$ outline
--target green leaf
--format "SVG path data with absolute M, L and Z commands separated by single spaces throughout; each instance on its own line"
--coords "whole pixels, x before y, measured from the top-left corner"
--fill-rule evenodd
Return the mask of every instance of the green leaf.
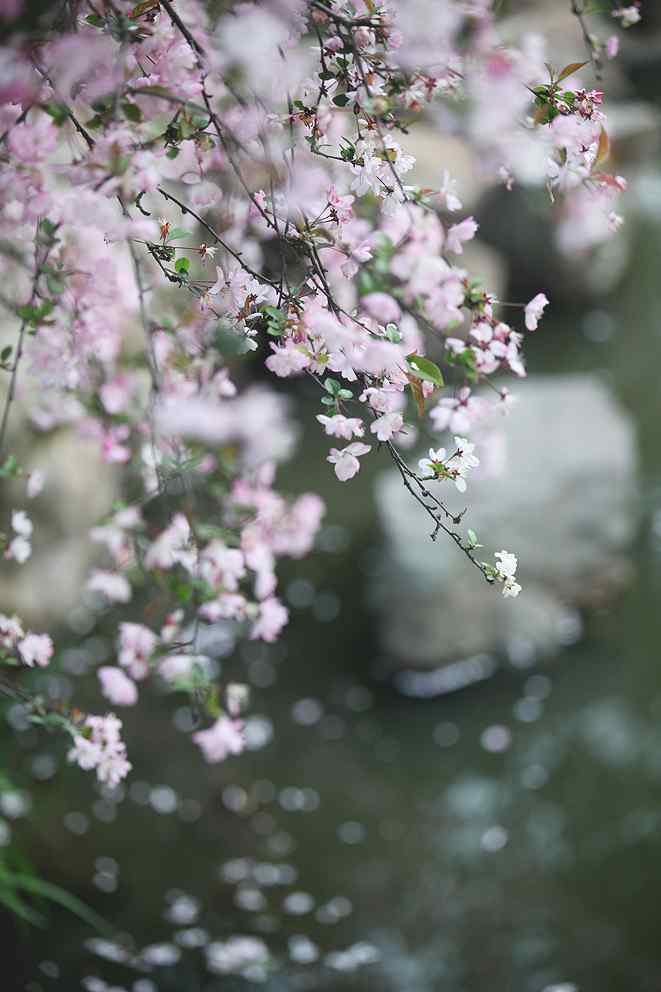
M 226 358 L 230 358 L 245 354 L 249 350 L 247 346 L 245 337 L 237 333 L 224 323 L 219 323 L 214 338 L 214 345 L 217 351 Z
M 12 346 L 5 346 L 0 353 L 0 362 L 6 362 L 10 358 L 13 349 Z
M 45 218 L 39 223 L 39 237 L 38 239 L 40 244 L 51 245 L 57 241 L 56 235 L 57 225 Z
M 336 396 L 341 388 L 340 383 L 336 380 L 332 378 L 327 378 L 324 383 L 324 387 L 331 395 Z
M 186 238 L 191 236 L 192 232 L 188 230 L 183 228 L 175 227 L 170 231 L 166 240 L 166 244 L 173 240 Z
M 349 101 L 349 97 L 345 94 L 339 94 L 333 98 L 333 103 L 339 107 L 343 107 L 347 105 Z
M 67 107 L 63 104 L 55 102 L 48 102 L 43 108 L 53 119 L 56 125 L 59 126 L 63 125 L 67 120 L 69 116 Z
M 445 386 L 444 379 L 441 371 L 435 363 L 428 359 L 412 354 L 406 358 L 407 367 L 410 373 L 421 380 L 429 382 L 439 387 Z
M 335 406 L 335 400 L 332 398 L 328 396 L 324 396 L 322 397 L 321 398 L 321 403 L 325 405 L 326 406 Z
M 0 904 L 4 905 L 13 913 L 18 917 L 26 922 L 35 926 L 44 926 L 45 921 L 40 915 L 33 910 L 21 899 L 19 895 L 10 888 L 5 888 L 4 883 L 0 880 Z
M 0 477 L 6 478 L 9 477 L 17 477 L 21 472 L 21 468 L 14 454 L 9 454 L 0 467 Z
M 46 278 L 48 290 L 54 295 L 59 295 L 65 290 L 65 283 L 63 279 L 58 276 L 49 273 Z
M 189 270 L 190 266 L 190 260 L 186 257 L 180 257 L 175 264 L 175 269 L 178 273 L 183 274 L 187 274 Z
M 28 322 L 32 322 L 37 318 L 38 310 L 34 305 L 22 305 L 17 308 L 17 313 L 21 320 Z
M 396 324 L 392 323 L 388 323 L 385 328 L 386 334 L 386 338 L 393 343 L 397 344 L 402 341 L 402 336 Z
M 85 21 L 89 24 L 96 27 L 103 27 L 105 23 L 104 19 L 98 15 L 94 14 L 90 14 L 85 17 Z
M 131 121 L 138 123 L 143 120 L 143 115 L 139 106 L 128 101 L 124 101 L 121 105 L 121 108 L 126 118 Z
M 61 906 L 96 930 L 108 932 L 112 929 L 106 921 L 75 896 L 58 886 L 31 875 L 21 874 L 12 874 L 7 879 L 7 883 L 13 887 L 18 888 L 37 896 L 44 898 Z

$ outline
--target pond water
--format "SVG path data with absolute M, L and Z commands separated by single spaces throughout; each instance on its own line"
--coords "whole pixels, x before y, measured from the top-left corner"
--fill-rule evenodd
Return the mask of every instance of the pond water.
M 583 638 L 543 664 L 525 655 L 508 661 L 489 682 L 444 698 L 412 700 L 380 682 L 377 620 L 363 605 L 380 558 L 367 473 L 358 499 L 345 506 L 334 492 L 321 550 L 286 580 L 295 620 L 283 645 L 245 648 L 222 661 L 224 672 L 253 683 L 250 753 L 215 768 L 204 765 L 188 738 L 189 713 L 165 699 L 154 698 L 139 719 L 129 713 L 125 731 L 136 765 L 127 787 L 111 799 L 94 791 L 90 779 L 67 767 L 54 742 L 31 731 L 22 734 L 11 772 L 31 778 L 33 812 L 15 830 L 40 873 L 72 890 L 111 922 L 116 939 L 109 943 L 62 911 L 50 909 L 48 930 L 24 930 L 3 919 L 6 941 L 2 989 L 71 992 L 86 978 L 91 992 L 117 987 L 135 992 L 226 992 L 254 987 L 243 978 L 215 973 L 213 944 L 237 933 L 265 939 L 281 966 L 262 986 L 270 992 L 327 988 L 344 992 L 465 992 L 469 990 L 657 992 L 661 985 L 661 927 L 656 912 L 661 873 L 661 478 L 658 459 L 661 337 L 653 312 L 661 263 L 658 231 L 642 226 L 632 271 L 608 313 L 557 314 L 529 349 L 531 370 L 601 369 L 640 427 L 646 518 L 635 553 L 636 578 L 621 601 L 588 617 Z M 315 484 L 327 472 L 317 448 L 292 469 L 292 489 Z

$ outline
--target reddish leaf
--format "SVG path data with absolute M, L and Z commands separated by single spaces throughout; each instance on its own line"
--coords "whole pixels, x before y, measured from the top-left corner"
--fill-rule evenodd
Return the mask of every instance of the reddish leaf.
M 588 64 L 588 60 L 583 62 L 576 62 L 566 65 L 560 72 L 556 82 L 560 82 L 573 74 Z
M 603 127 L 602 127 L 600 135 L 597 153 L 594 165 L 597 166 L 608 159 L 610 155 L 610 141 L 607 133 Z

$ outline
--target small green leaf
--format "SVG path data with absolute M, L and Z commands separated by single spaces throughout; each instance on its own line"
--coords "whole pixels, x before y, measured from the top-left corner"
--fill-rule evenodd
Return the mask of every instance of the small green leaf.
M 56 296 L 61 294 L 65 288 L 65 283 L 63 279 L 58 276 L 51 274 L 47 274 L 46 281 L 49 292 Z
M 324 396 L 322 397 L 321 398 L 321 403 L 325 405 L 326 406 L 335 406 L 335 400 L 332 398 L 328 396 Z
M 402 336 L 396 324 L 392 323 L 388 323 L 385 328 L 386 334 L 386 338 L 393 343 L 397 344 L 402 341 Z
M 6 478 L 9 477 L 16 477 L 20 475 L 22 470 L 14 454 L 9 454 L 2 465 L 0 465 L 0 477 Z
M 445 386 L 444 379 L 441 371 L 435 363 L 428 359 L 412 354 L 406 358 L 407 367 L 412 374 L 421 380 L 429 382 L 439 387 Z
M 189 230 L 182 228 L 176 227 L 171 229 L 166 240 L 166 243 L 176 240 L 186 238 L 191 236 L 191 232 Z
M 217 351 L 226 358 L 231 358 L 236 356 L 245 354 L 249 350 L 247 346 L 245 337 L 237 333 L 224 323 L 219 323 L 214 338 L 214 345 Z
M 56 125 L 60 126 L 66 122 L 69 116 L 67 107 L 63 104 L 55 102 L 48 102 L 43 108 L 53 119 Z
M 31 322 L 35 320 L 38 314 L 38 309 L 32 305 L 22 305 L 17 308 L 17 315 L 23 320 L 27 322 Z
M 135 104 L 125 100 L 121 105 L 121 108 L 126 118 L 131 121 L 138 123 L 143 121 L 143 115 L 140 107 Z
M 183 274 L 187 274 L 189 270 L 190 266 L 190 260 L 186 257 L 180 257 L 175 264 L 175 269 L 178 273 Z
M 349 101 L 349 97 L 345 94 L 337 94 L 333 99 L 334 104 L 339 107 L 343 107 L 347 105 Z
M 333 396 L 337 395 L 341 388 L 340 383 L 336 380 L 332 378 L 327 378 L 324 383 L 324 388 Z

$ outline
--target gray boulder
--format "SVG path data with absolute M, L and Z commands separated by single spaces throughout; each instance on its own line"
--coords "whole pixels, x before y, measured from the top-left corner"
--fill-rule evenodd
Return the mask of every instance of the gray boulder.
M 472 528 L 485 547 L 479 554 L 493 562 L 493 552 L 504 548 L 517 554 L 523 591 L 517 599 L 504 599 L 495 588 L 488 586 L 449 539 L 430 540 L 430 520 L 403 487 L 394 468 L 379 478 L 376 500 L 386 537 L 387 566 L 376 597 L 382 616 L 383 642 L 390 656 L 410 667 L 423 667 L 503 651 L 520 662 L 575 639 L 580 628 L 578 609 L 606 602 L 627 582 L 631 569 L 627 553 L 637 527 L 637 443 L 631 418 L 618 406 L 606 385 L 595 377 L 579 375 L 564 377 L 533 377 L 516 385 L 517 405 L 499 426 L 504 468 L 497 476 L 471 477 L 466 498 L 468 508 L 461 528 Z M 464 509 L 458 492 L 447 489 L 450 508 Z

